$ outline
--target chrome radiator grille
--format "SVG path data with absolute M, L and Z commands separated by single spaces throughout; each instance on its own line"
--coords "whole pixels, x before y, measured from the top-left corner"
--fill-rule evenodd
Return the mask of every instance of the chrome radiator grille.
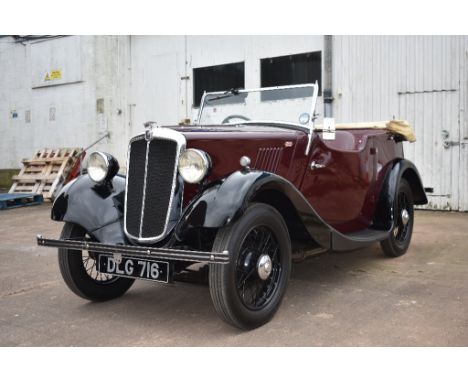
M 173 200 L 175 181 L 176 181 L 178 157 L 185 140 L 181 134 L 171 130 L 162 128 L 157 130 L 151 140 L 147 141 L 143 135 L 132 138 L 129 148 L 127 170 L 127 184 L 125 208 L 125 233 L 131 238 L 140 242 L 153 243 L 165 237 Z M 174 135 L 175 139 L 171 139 L 166 136 L 158 136 L 160 132 L 169 131 L 166 135 Z

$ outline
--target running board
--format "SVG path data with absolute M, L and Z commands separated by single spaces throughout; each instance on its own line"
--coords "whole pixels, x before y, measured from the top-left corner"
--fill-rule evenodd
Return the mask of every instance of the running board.
M 391 231 L 385 230 L 367 229 L 363 229 L 365 230 L 353 232 L 348 234 L 343 234 L 335 230 L 331 231 L 331 246 L 333 250 L 338 251 L 345 251 L 352 250 L 360 248 L 374 244 L 383 240 L 387 239 Z

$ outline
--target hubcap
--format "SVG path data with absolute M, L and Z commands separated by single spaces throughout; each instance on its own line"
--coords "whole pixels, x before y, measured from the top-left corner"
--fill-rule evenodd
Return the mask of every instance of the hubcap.
M 410 237 L 411 228 L 412 210 L 405 192 L 399 192 L 397 201 L 398 215 L 398 219 L 394 228 L 394 236 L 397 243 L 404 245 Z
M 407 210 L 405 209 L 404 208 L 401 212 L 401 217 L 403 225 L 405 225 L 406 226 L 410 219 L 410 216 Z
M 266 254 L 260 256 L 258 261 L 257 264 L 257 271 L 260 278 L 260 279 L 265 280 L 270 276 L 272 269 L 272 262 L 270 256 Z

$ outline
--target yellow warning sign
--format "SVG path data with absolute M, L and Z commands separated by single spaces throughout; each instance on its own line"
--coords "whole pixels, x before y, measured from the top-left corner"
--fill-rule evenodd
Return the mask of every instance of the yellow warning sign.
M 61 70 L 55 70 L 51 72 L 51 79 L 60 79 L 62 78 L 62 74 Z
M 61 70 L 54 70 L 50 72 L 50 75 L 49 72 L 46 73 L 44 79 L 46 81 L 57 80 L 62 78 L 62 74 Z

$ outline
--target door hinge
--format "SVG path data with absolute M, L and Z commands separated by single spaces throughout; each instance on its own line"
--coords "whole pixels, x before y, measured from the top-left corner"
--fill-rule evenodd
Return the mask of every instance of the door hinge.
M 468 145 L 468 142 L 466 141 L 449 141 L 450 134 L 449 131 L 444 129 L 444 130 L 441 131 L 441 135 L 443 140 L 443 146 L 446 150 L 447 149 L 454 146 L 463 146 Z
M 456 141 L 444 141 L 443 144 L 444 148 L 447 149 L 453 146 L 457 146 L 461 144 L 460 142 Z
M 453 146 L 467 146 L 468 144 L 468 142 L 464 141 L 465 142 L 453 141 L 444 141 L 443 144 L 444 148 L 447 149 Z

